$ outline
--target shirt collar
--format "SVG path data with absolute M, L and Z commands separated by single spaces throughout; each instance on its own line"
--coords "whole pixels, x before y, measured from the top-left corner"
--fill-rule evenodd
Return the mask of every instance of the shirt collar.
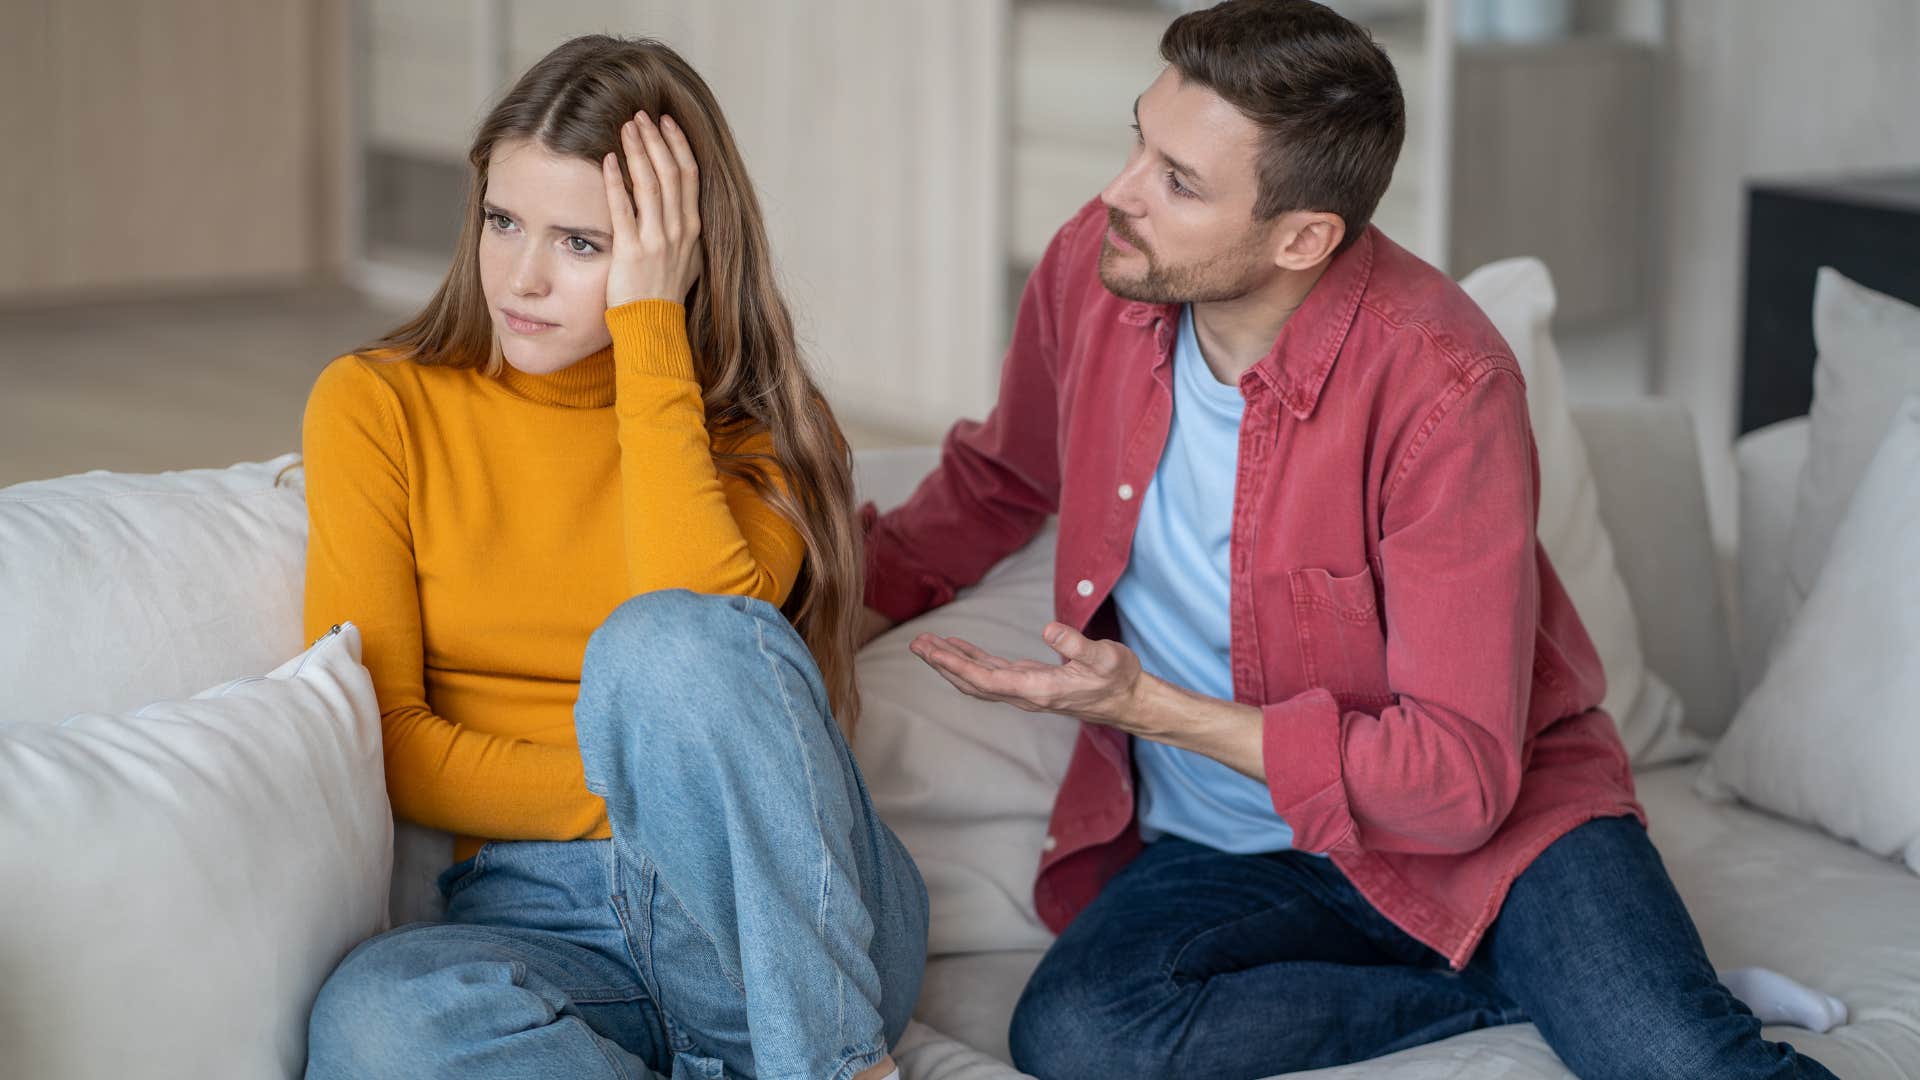
M 1371 277 L 1377 246 L 1377 230 L 1370 225 L 1350 248 L 1336 256 L 1300 306 L 1287 321 L 1269 353 L 1248 371 L 1266 384 L 1297 419 L 1305 420 L 1314 413 L 1326 382 L 1352 326 Z M 1180 305 L 1133 302 L 1124 306 L 1117 317 L 1124 324 L 1144 328 L 1161 325 L 1164 342 L 1171 343 L 1171 330 L 1178 328 Z

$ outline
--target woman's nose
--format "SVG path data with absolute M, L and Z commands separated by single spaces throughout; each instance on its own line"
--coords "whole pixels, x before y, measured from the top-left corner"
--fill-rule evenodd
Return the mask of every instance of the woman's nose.
M 542 295 L 546 291 L 548 278 L 544 264 L 538 253 L 531 251 L 523 251 L 515 261 L 509 281 L 510 288 L 517 295 L 525 296 Z

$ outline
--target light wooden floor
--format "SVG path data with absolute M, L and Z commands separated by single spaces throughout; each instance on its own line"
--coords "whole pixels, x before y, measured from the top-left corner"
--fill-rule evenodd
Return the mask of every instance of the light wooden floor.
M 378 309 L 344 287 L 0 312 L 0 486 L 95 469 L 147 472 L 261 460 L 299 448 L 300 419 L 312 380 L 329 360 L 397 324 L 405 314 Z M 856 448 L 900 443 L 886 433 L 849 427 L 847 436 Z

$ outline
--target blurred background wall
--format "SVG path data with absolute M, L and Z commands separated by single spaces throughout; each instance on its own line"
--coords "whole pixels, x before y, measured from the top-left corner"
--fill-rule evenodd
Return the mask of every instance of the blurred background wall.
M 1157 37 L 1184 2 L 1146 0 L 0 0 L 0 206 L 0 484 L 95 467 L 142 469 L 218 465 L 295 448 L 304 393 L 321 366 L 416 308 L 444 273 L 465 192 L 465 146 L 485 106 L 526 66 L 568 35 L 591 31 L 655 35 L 680 48 L 712 84 L 737 133 L 764 202 L 781 271 L 816 366 L 857 446 L 928 440 L 990 406 L 1014 295 L 1054 227 L 1103 185 L 1127 153 L 1130 102 L 1158 70 Z M 1920 167 L 1920 2 L 1885 0 L 1346 0 L 1333 4 L 1374 31 L 1398 66 L 1409 102 L 1410 138 L 1378 223 L 1403 244 L 1457 276 L 1495 257 L 1537 253 L 1550 264 L 1562 297 L 1557 331 L 1576 398 L 1676 395 L 1698 418 L 1722 544 L 1732 543 L 1730 455 L 1738 384 L 1747 184 L 1758 179 Z

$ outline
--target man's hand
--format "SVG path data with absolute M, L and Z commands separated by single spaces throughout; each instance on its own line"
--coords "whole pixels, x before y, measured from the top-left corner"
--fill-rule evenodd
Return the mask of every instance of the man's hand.
M 892 620 L 870 607 L 863 606 L 857 618 L 855 630 L 856 649 L 863 647 L 876 637 L 884 633 L 895 625 Z
M 909 645 L 913 652 L 959 690 L 978 699 L 1010 704 L 1027 711 L 1057 713 L 1143 735 L 1152 734 L 1138 728 L 1144 676 L 1136 654 L 1119 642 L 1091 640 L 1065 624 L 1052 622 L 1042 631 L 1043 640 L 1063 658 L 1060 664 L 997 657 L 962 639 L 922 633 Z
M 911 650 L 957 689 L 977 699 L 1013 705 L 1027 711 L 1056 713 L 1117 729 L 1125 733 L 1208 756 L 1256 780 L 1265 781 L 1263 711 L 1257 707 L 1195 694 L 1143 671 L 1136 655 L 1119 641 L 1093 641 L 1057 621 L 1044 628 L 1043 639 L 1063 658 L 1060 664 L 999 658 L 962 639 L 921 633 L 910 645 Z

